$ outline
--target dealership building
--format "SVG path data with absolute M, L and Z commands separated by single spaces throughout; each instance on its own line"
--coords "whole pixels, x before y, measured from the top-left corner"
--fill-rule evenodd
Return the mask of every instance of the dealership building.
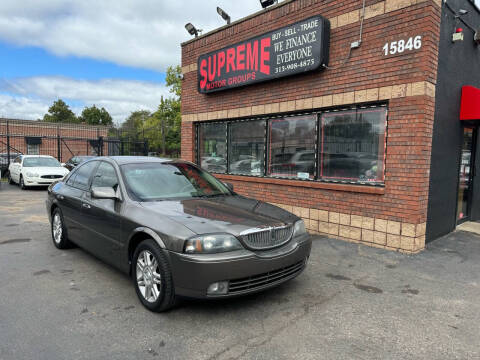
M 286 0 L 182 44 L 182 158 L 199 164 L 223 181 L 234 184 L 235 192 L 280 206 L 303 218 L 310 232 L 378 247 L 410 253 L 422 251 L 426 243 L 452 231 L 462 222 L 480 220 L 480 178 L 475 177 L 475 169 L 480 167 L 480 148 L 477 141 L 480 116 L 480 1 L 468 0 L 345 0 Z M 211 216 L 221 216 L 228 221 L 228 214 L 215 214 Z

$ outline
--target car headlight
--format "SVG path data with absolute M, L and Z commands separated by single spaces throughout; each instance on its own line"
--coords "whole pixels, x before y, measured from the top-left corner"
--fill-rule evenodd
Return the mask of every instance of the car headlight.
M 193 254 L 214 253 L 219 253 L 226 252 L 243 249 L 243 247 L 236 237 L 229 234 L 214 234 L 210 235 L 206 235 L 194 237 L 186 240 L 184 250 L 185 253 Z
M 294 225 L 294 230 L 293 237 L 302 235 L 306 233 L 306 230 L 305 225 L 303 220 L 298 220 Z
M 30 172 L 26 172 L 25 176 L 26 175 L 28 177 L 39 177 L 39 174 Z

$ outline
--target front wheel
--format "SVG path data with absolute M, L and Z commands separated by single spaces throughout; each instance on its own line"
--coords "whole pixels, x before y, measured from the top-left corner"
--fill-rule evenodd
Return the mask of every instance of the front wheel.
M 62 212 L 59 208 L 56 208 L 53 213 L 52 216 L 51 230 L 52 238 L 54 245 L 59 249 L 67 249 L 72 247 L 71 243 L 68 239 L 66 229 L 64 224 Z
M 134 253 L 132 265 L 133 267 L 132 272 L 134 284 L 137 295 L 144 306 L 148 309 L 154 312 L 163 312 L 175 306 L 176 300 L 171 270 L 169 262 L 159 245 L 153 239 L 148 239 L 139 244 Z
M 26 190 L 26 188 L 23 177 L 21 174 L 20 177 L 19 185 L 22 190 Z
M 14 183 L 13 178 L 12 180 L 11 175 L 9 171 L 7 176 L 8 180 L 8 183 L 11 185 L 15 184 Z

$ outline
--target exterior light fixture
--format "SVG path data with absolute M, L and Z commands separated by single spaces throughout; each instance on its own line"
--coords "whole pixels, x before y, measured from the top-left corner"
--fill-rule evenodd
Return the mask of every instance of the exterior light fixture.
M 185 28 L 188 32 L 191 35 L 195 35 L 193 36 L 198 37 L 198 33 L 202 31 L 201 29 L 197 29 L 193 24 L 189 23 L 188 22 L 185 26 Z
M 269 6 L 273 5 L 273 4 L 278 2 L 278 0 L 260 0 L 260 5 L 261 3 L 262 8 L 267 8 Z
M 223 10 L 219 7 L 217 7 L 217 13 L 228 23 L 226 24 L 230 24 L 231 20 L 230 16 Z

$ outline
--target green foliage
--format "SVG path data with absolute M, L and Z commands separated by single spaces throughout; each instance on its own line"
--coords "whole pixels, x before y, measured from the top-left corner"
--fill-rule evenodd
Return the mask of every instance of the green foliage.
M 177 66 L 170 66 L 167 68 L 166 79 L 166 85 L 171 88 L 168 90 L 179 98 L 181 97 L 182 79 L 182 73 L 181 68 L 178 64 Z
M 93 106 L 84 108 L 80 117 L 79 118 L 80 121 L 85 123 L 89 125 L 101 125 L 108 126 L 113 124 L 112 118 L 106 109 L 102 107 L 101 110 L 94 105 Z
M 164 155 L 180 152 L 181 113 L 181 101 L 180 101 L 182 81 L 181 70 L 180 66 L 171 66 L 167 68 L 166 80 L 166 84 L 173 96 L 165 99 L 161 97 L 159 106 L 153 114 L 146 110 L 133 111 L 121 126 L 120 130 L 124 137 L 127 136 L 132 140 L 137 141 L 147 140 L 149 146 L 150 152 L 156 152 Z
M 77 123 L 78 119 L 68 106 L 62 99 L 57 99 L 48 110 L 48 113 L 44 115 L 43 120 L 44 121 L 58 123 Z
M 155 150 L 160 153 L 164 154 L 180 151 L 180 130 L 181 126 L 180 103 L 178 100 L 171 98 L 165 99 L 162 97 L 156 112 L 149 118 L 147 120 L 145 126 L 145 138 L 148 140 L 150 148 Z

